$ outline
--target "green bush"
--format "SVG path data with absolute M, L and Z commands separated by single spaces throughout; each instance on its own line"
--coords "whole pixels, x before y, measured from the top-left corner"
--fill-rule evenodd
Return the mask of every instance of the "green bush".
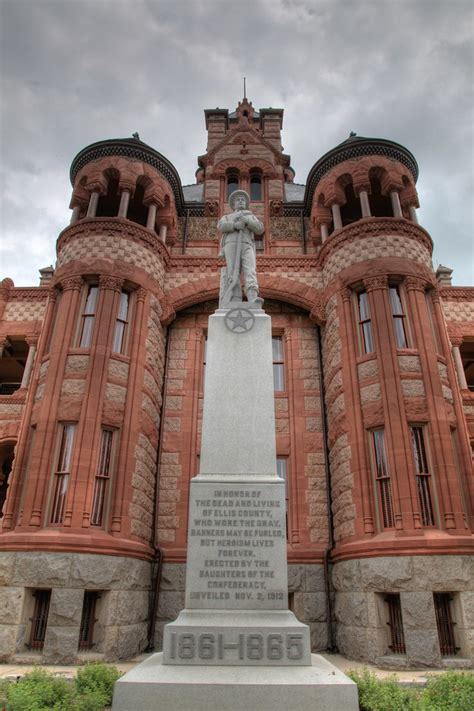
M 55 677 L 46 671 L 39 668 L 28 673 L 18 681 L 9 684 L 7 690 L 7 700 L 6 707 L 7 711 L 71 711 L 74 707 L 74 693 L 72 685 L 62 678 Z
M 112 704 L 113 686 L 121 674 L 116 667 L 107 665 L 102 663 L 88 663 L 84 667 L 79 669 L 74 683 L 78 698 L 83 698 L 85 703 L 87 697 L 92 702 L 94 697 L 103 699 L 103 706 Z M 92 705 L 90 706 L 85 705 L 80 707 L 80 711 L 95 711 L 96 707 Z
M 412 707 L 412 694 L 399 686 L 395 675 L 383 680 L 378 679 L 375 674 L 368 669 L 364 667 L 361 671 L 351 670 L 347 672 L 348 676 L 357 683 L 359 694 L 359 702 L 361 711 L 398 711 L 402 710 L 407 711 L 417 707 Z
M 423 691 L 421 698 L 419 707 L 420 711 L 473 711 L 474 707 L 474 674 L 453 671 L 449 671 L 440 675 L 430 677 L 427 686 Z
M 398 679 L 395 674 L 386 679 L 380 679 L 366 667 L 359 671 L 351 670 L 347 675 L 357 683 L 359 694 L 359 702 L 361 711 L 413 711 L 474 711 L 474 675 L 467 673 L 451 671 L 429 678 L 426 688 L 422 689 L 405 689 L 398 684 Z

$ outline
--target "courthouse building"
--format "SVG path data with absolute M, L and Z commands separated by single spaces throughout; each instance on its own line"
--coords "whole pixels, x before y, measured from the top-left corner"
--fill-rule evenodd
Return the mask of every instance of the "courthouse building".
M 277 473 L 286 480 L 290 609 L 311 628 L 313 651 L 334 649 L 351 658 L 395 666 L 467 666 L 474 656 L 474 604 L 472 443 L 474 438 L 474 287 L 452 287 L 449 268 L 432 269 L 432 239 L 417 219 L 417 163 L 410 150 L 390 140 L 352 135 L 314 162 L 304 185 L 295 183 L 290 159 L 281 146 L 282 109 L 255 109 L 245 97 L 235 111 L 206 109 L 207 151 L 197 159 L 196 184 L 184 186 L 170 160 L 138 138 L 107 139 L 85 147 L 71 162 L 72 222 L 57 237 L 57 265 L 40 270 L 40 286 L 18 287 L 7 277 L 0 283 L 0 525 L 0 658 L 65 663 L 84 658 L 124 659 L 161 645 L 163 625 L 177 616 L 184 603 L 189 480 L 198 472 L 208 319 L 217 306 L 221 267 L 217 219 L 228 210 L 229 192 L 241 187 L 251 195 L 251 208 L 266 228 L 256 243 L 258 278 L 266 312 L 272 316 L 277 462 Z

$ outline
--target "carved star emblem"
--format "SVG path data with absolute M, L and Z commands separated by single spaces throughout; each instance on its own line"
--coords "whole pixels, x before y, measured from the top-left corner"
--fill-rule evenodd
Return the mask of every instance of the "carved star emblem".
M 225 322 L 228 329 L 233 332 L 238 333 L 242 333 L 250 331 L 254 324 L 254 315 L 248 309 L 233 309 L 227 313 L 225 317 Z

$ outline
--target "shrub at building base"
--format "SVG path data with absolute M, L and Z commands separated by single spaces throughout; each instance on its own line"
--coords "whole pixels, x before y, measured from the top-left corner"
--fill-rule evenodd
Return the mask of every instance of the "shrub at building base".
M 56 677 L 49 672 L 39 668 L 32 671 L 16 682 L 8 682 L 0 683 L 0 709 L 7 711 L 103 711 L 104 707 L 111 705 L 114 683 L 121 675 L 117 668 L 96 663 L 87 665 L 79 671 L 72 684 L 65 679 Z
M 435 677 L 431 677 L 424 689 L 408 689 L 400 686 L 396 674 L 386 679 L 378 679 L 374 673 L 365 668 L 360 671 L 351 670 L 348 674 L 358 685 L 360 709 L 362 711 L 410 711 L 472 711 L 474 707 L 474 674 L 450 671 Z

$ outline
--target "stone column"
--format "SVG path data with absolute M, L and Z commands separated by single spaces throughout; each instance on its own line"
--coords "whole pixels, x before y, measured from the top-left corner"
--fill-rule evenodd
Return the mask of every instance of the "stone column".
M 328 226 L 324 223 L 320 225 L 321 235 L 322 243 L 323 243 L 327 240 L 328 236 Z
M 130 198 L 130 191 L 127 189 L 123 189 L 121 195 L 120 204 L 119 206 L 118 217 L 127 218 L 128 207 Z
M 28 387 L 33 366 L 35 354 L 36 353 L 37 341 L 33 340 L 27 339 L 27 342 L 29 346 L 29 349 L 26 363 L 21 383 L 21 389 L 25 389 Z
M 141 287 L 136 290 L 136 306 L 133 321 L 133 330 L 131 334 L 131 348 L 127 392 L 124 411 L 122 428 L 118 451 L 116 476 L 113 486 L 113 495 L 111 509 L 111 518 L 110 531 L 114 534 L 123 534 L 123 528 L 124 508 L 127 512 L 129 503 L 125 498 L 124 494 L 127 483 L 127 476 L 131 476 L 135 463 L 135 449 L 137 433 L 134 429 L 134 423 L 142 405 L 142 391 L 144 372 L 144 364 L 139 355 L 144 353 L 147 334 L 146 326 L 148 314 L 145 308 L 146 290 Z
M 93 191 L 90 196 L 90 198 L 86 218 L 92 218 L 96 216 L 97 209 L 100 193 L 97 191 Z
M 393 213 L 394 217 L 400 218 L 403 217 L 399 196 L 398 192 L 394 190 L 390 191 L 390 195 L 392 206 Z
M 147 229 L 154 231 L 155 229 L 155 225 L 157 208 L 157 204 L 155 203 L 151 203 L 148 208 L 147 224 L 146 225 Z
M 72 224 L 76 222 L 79 218 L 81 208 L 79 204 L 78 204 L 74 206 L 71 217 L 70 224 Z
M 362 216 L 364 218 L 371 216 L 370 204 L 369 203 L 368 194 L 366 190 L 361 190 L 359 193 L 359 197 L 361 206 Z
M 408 427 L 397 356 L 392 313 L 389 298 L 389 286 L 387 274 L 367 278 L 363 280 L 368 296 L 380 385 L 383 408 L 386 450 L 391 478 L 394 508 L 395 528 L 399 530 L 411 531 L 415 528 L 420 528 L 416 487 L 413 474 L 412 453 L 412 446 Z M 395 458 L 394 453 L 398 449 L 401 453 Z
M 343 225 L 342 224 L 341 214 L 340 210 L 340 206 L 336 203 L 334 203 L 331 208 L 333 217 L 334 227 L 335 230 L 341 229 Z
M 462 338 L 449 337 L 452 345 L 452 353 L 460 389 L 463 390 L 467 390 L 468 388 L 461 356 L 460 351 L 460 347 L 462 343 Z
M 165 224 L 161 224 L 160 227 L 159 234 L 160 238 L 164 245 L 165 243 L 166 245 L 167 229 L 167 225 Z
M 416 207 L 414 205 L 410 205 L 409 208 L 410 219 L 415 223 L 418 224 L 418 220 Z
M 5 337 L 4 337 L 0 339 L 0 359 L 3 355 L 3 351 L 8 341 L 9 340 Z

